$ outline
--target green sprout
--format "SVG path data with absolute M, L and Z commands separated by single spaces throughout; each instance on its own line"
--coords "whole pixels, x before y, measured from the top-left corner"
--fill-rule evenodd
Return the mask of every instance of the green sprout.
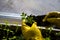
M 0 24 L 0 29 L 2 29 L 2 24 Z
M 15 25 L 16 23 L 16 29 L 15 31 L 16 33 L 19 27 L 18 26 L 18 22 L 14 22 Z
M 60 36 L 60 32 L 59 32 L 57 33 L 55 34 L 59 36 Z
M 51 40 L 50 37 L 46 37 L 45 40 Z
M 21 16 L 22 16 L 22 20 L 25 19 L 26 19 L 27 14 L 26 14 L 23 12 Z
M 5 29 L 6 29 L 9 23 L 7 20 L 4 20 L 6 25 L 5 24 Z
M 23 20 L 27 21 L 25 22 L 28 23 L 32 24 L 34 21 L 32 16 L 26 16 L 28 15 L 23 12 L 21 16 L 22 16 L 22 20 Z
M 49 33 L 53 32 L 52 31 L 52 27 L 50 27 Z
M 33 17 L 29 16 L 27 18 L 27 22 L 31 24 L 34 22 Z
M 8 22 L 9 21 L 5 20 L 5 25 L 6 23 L 4 30 L 8 31 L 7 32 L 7 37 L 8 39 L 9 29 L 7 29 Z

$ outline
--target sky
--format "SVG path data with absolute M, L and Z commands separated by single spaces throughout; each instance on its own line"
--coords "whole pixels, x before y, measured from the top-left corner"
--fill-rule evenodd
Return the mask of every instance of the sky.
M 21 14 L 23 12 L 27 13 L 29 16 L 30 14 L 37 15 L 44 15 L 49 12 L 54 11 L 60 11 L 60 0 L 0 0 L 0 12 L 6 12 L 10 12 L 8 13 L 2 13 L 4 15 L 9 15 L 10 17 L 10 15 L 17 16 L 18 18 L 19 14 Z M 2 14 L 0 13 L 0 15 Z M 12 15 L 12 13 L 13 13 L 13 14 Z M 17 14 L 18 15 L 16 15 L 16 14 Z

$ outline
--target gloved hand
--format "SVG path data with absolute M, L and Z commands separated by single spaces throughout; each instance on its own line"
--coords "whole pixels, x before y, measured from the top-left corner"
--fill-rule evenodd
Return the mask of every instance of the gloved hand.
M 44 17 L 43 22 L 47 21 L 55 25 L 59 28 L 60 28 L 60 12 L 50 12 Z
M 22 23 L 22 27 L 21 28 L 23 36 L 26 40 L 44 40 L 41 33 L 41 30 L 38 29 L 37 26 L 36 22 L 33 23 L 31 27 L 27 25 L 23 22 Z

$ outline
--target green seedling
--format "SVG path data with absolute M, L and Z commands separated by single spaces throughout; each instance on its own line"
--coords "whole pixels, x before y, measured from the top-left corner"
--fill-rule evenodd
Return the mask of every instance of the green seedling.
M 0 29 L 2 29 L 2 24 L 0 24 Z
M 51 40 L 50 37 L 46 37 L 45 40 Z
M 36 22 L 34 21 L 32 16 L 29 16 L 23 12 L 21 16 L 22 16 L 22 20 L 25 20 L 26 24 L 27 23 L 33 24 L 31 23 Z
M 60 32 L 59 32 L 57 33 L 55 34 L 59 36 L 60 36 Z
M 26 19 L 27 14 L 26 14 L 23 12 L 21 16 L 22 16 L 22 20 L 25 19 Z
M 16 23 L 16 29 L 15 31 L 16 33 L 19 27 L 18 26 L 18 22 L 14 22 L 15 25 Z

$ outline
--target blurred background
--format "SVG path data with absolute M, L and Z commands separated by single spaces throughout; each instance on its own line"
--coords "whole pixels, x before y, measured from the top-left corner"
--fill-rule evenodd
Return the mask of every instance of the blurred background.
M 4 12 L 13 13 L 14 14 L 10 14 L 15 16 L 15 14 L 21 14 L 23 12 L 27 13 L 28 15 L 32 14 L 37 15 L 44 15 L 48 12 L 53 11 L 60 11 L 60 0 L 0 0 L 0 12 Z M 7 13 L 3 14 L 5 15 Z
M 48 12 L 55 11 L 60 11 L 60 0 L 0 0 L 0 22 L 2 22 L 2 20 L 6 19 L 7 17 L 9 21 L 10 20 L 11 22 L 12 18 L 14 22 L 15 18 L 16 19 L 21 19 L 21 16 L 20 16 L 22 12 L 23 12 L 29 15 L 31 14 L 36 15 L 44 15 Z M 8 18 L 11 18 L 11 20 L 10 19 Z M 2 18 L 3 18 L 4 19 L 2 19 Z M 21 20 L 19 20 L 19 21 L 20 21 Z

